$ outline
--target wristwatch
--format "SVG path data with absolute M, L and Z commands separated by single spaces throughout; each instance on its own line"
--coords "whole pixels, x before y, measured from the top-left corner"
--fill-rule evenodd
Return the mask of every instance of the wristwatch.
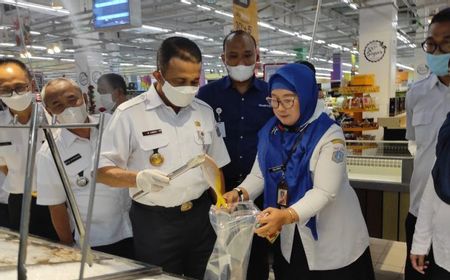
M 244 201 L 244 194 L 241 188 L 236 187 L 236 188 L 233 189 L 236 190 L 238 194 L 239 198 L 239 201 Z

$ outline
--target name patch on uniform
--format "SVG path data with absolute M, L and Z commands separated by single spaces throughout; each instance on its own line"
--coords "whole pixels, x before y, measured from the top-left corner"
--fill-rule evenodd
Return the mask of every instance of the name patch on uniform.
M 0 142 L 0 146 L 8 146 L 12 145 L 12 142 Z
M 73 156 L 68 159 L 67 159 L 64 161 L 65 165 L 69 165 L 78 160 L 81 159 L 81 155 L 79 154 L 77 154 Z
M 143 131 L 142 134 L 144 136 L 149 136 L 157 134 L 161 134 L 162 133 L 162 129 L 154 129 L 156 130 Z
M 267 104 L 258 104 L 258 107 L 267 108 L 271 108 L 271 105 Z

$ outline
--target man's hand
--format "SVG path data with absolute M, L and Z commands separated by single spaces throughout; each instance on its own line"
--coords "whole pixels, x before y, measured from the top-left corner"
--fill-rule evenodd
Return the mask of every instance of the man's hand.
M 138 189 L 143 191 L 146 192 L 157 192 L 161 190 L 163 188 L 169 185 L 169 183 L 170 179 L 166 176 L 166 174 L 158 170 L 154 169 L 146 169 L 139 172 L 136 177 L 136 185 Z
M 425 255 L 417 255 L 411 254 L 410 257 L 411 262 L 414 269 L 418 271 L 419 273 L 424 274 L 425 274 L 425 271 L 428 267 L 428 262 L 425 262 Z

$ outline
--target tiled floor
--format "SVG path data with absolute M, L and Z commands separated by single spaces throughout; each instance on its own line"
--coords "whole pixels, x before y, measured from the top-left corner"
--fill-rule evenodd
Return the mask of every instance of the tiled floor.
M 403 276 L 406 254 L 406 243 L 381 239 L 371 238 L 370 243 L 371 254 L 376 276 L 376 280 L 402 280 Z

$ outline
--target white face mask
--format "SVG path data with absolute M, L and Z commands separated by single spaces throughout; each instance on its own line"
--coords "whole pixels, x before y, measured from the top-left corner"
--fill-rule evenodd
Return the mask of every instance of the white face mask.
M 233 80 L 241 82 L 246 81 L 251 78 L 254 74 L 255 64 L 247 66 L 245 65 L 232 66 L 226 65 L 229 75 Z
M 76 107 L 69 107 L 65 109 L 62 113 L 56 115 L 56 119 L 58 123 L 62 124 L 79 123 L 83 123 L 85 122 L 88 115 L 85 104 L 84 103 L 80 106 Z
M 169 101 L 169 102 L 178 107 L 185 107 L 192 103 L 193 100 L 199 88 L 198 86 L 180 86 L 176 87 L 172 86 L 166 79 L 163 86 L 162 85 L 162 90 L 164 94 Z
M 113 110 L 116 104 L 115 103 L 112 99 L 112 94 L 108 93 L 109 94 L 99 94 L 101 103 L 106 110 L 110 112 Z
M 10 97 L 1 97 L 1 100 L 10 108 L 16 111 L 24 111 L 31 104 L 33 96 L 31 92 L 27 92 L 23 94 L 19 95 L 14 92 L 12 96 Z

